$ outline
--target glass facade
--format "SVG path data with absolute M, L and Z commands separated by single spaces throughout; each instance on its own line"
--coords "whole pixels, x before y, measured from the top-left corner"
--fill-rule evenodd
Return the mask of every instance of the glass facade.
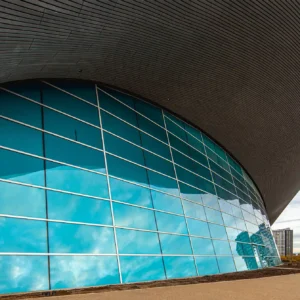
M 254 184 L 239 164 L 222 148 L 200 131 L 158 107 L 116 90 L 104 88 L 92 82 L 60 80 L 28 81 L 3 84 L 0 89 L 0 293 L 9 293 L 136 282 L 195 276 L 256 269 L 276 265 L 280 262 L 262 199 Z

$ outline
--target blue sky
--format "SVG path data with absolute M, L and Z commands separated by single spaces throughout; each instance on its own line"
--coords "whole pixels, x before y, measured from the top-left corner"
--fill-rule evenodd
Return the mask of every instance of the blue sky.
M 289 227 L 290 228 L 294 230 L 294 253 L 300 253 L 300 190 L 279 217 L 274 224 L 273 223 L 272 229 L 280 229 Z

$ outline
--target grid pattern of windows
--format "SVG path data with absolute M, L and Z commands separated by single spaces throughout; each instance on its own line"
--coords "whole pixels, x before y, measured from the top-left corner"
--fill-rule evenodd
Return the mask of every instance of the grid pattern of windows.
M 262 199 L 254 184 L 238 163 L 213 141 L 201 132 L 167 112 L 132 96 L 98 86 L 90 82 L 77 82 L 57 80 L 34 81 L 29 84 L 11 83 L 0 88 L 0 264 L 5 271 L 0 276 L 0 293 L 5 293 L 123 283 L 203 275 L 255 269 L 280 263 Z

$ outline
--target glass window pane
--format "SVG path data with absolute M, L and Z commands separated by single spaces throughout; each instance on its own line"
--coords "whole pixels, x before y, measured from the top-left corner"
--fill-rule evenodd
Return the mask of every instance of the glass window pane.
M 47 82 L 56 86 L 57 87 L 77 96 L 78 97 L 87 101 L 94 104 L 97 104 L 95 88 L 95 84 L 93 82 L 83 81 L 77 81 L 65 79 L 47 79 Z
M 68 138 L 97 148 L 102 149 L 102 142 L 101 133 L 100 129 L 94 127 L 80 121 L 67 116 L 47 108 L 43 108 L 44 116 L 44 126 L 45 130 L 49 131 Z
M 225 227 L 218 225 L 209 223 L 209 227 L 211 235 L 212 238 L 225 239 L 227 239 L 227 235 L 226 232 Z
M 141 145 L 145 148 L 167 159 L 171 160 L 170 150 L 169 146 L 166 145 L 161 142 L 142 132 L 140 132 L 141 140 Z
M 152 120 L 160 125 L 164 127 L 164 123 L 161 109 L 153 105 L 147 103 L 141 100 L 137 100 L 135 103 L 135 109 L 139 112 Z
M 74 288 L 83 287 L 104 285 L 120 283 L 117 260 L 116 256 L 50 256 L 50 264 L 51 286 L 54 289 Z
M 145 150 L 144 154 L 146 165 L 149 168 L 157 171 L 171 177 L 175 178 L 174 168 L 173 164 L 157 156 L 146 151 Z
M 220 273 L 236 272 L 236 270 L 234 262 L 232 257 L 228 257 L 222 256 L 224 257 L 217 257 L 218 265 L 219 265 Z
M 88 195 L 101 197 L 108 198 L 107 181 L 106 176 L 68 166 L 58 164 L 47 161 L 46 164 L 47 186 L 53 188 Z
M 201 196 L 205 193 L 197 189 L 191 187 L 187 185 L 180 182 L 179 184 L 180 188 L 181 196 L 189 200 L 201 203 L 202 205 L 202 200 Z
M 180 127 L 172 121 L 170 119 L 166 118 L 165 117 L 166 127 L 167 129 L 176 136 L 185 141 L 187 141 L 187 135 L 186 131 L 182 128 Z
M 121 137 L 134 143 L 135 144 L 140 145 L 141 143 L 139 131 L 135 128 L 114 117 L 111 115 L 101 110 L 102 126 L 103 128 Z
M 235 219 L 236 218 L 232 216 L 224 213 L 222 213 L 223 218 L 224 222 L 225 225 L 231 227 L 237 227 L 236 224 Z
M 7 214 L 21 216 L 41 218 L 45 218 L 46 214 L 45 197 L 45 191 L 42 189 L 4 182 L 0 181 L 0 191 L 1 189 L 0 198 L 0 214 Z
M 10 218 L 4 217 L 0 217 L 0 252 L 13 252 L 20 253 L 24 252 L 39 253 L 43 253 L 47 252 L 46 227 L 46 222 L 40 221 L 21 219 Z
M 110 95 L 111 96 L 117 99 L 123 103 L 131 107 L 132 108 L 134 108 L 135 104 L 135 99 L 134 97 L 122 92 L 111 89 L 100 87 L 102 88 L 97 88 L 101 91 L 104 91 Z
M 157 189 L 164 192 L 175 195 L 175 196 L 179 196 L 179 192 L 177 183 L 176 181 L 172 179 L 149 170 L 147 171 L 148 175 L 151 189 L 152 188 Z
M 188 218 L 186 218 L 188 224 L 189 232 L 192 236 L 193 235 L 205 237 L 210 237 L 210 231 L 209 233 L 208 223 L 201 221 Z
M 191 246 L 190 242 L 189 237 L 185 236 L 174 235 L 166 234 L 159 234 L 162 249 L 162 253 L 165 254 L 192 254 Z
M 8 256 L 0 256 L 1 273 L 0 276 L 0 294 L 13 293 L 27 292 L 40 290 L 49 290 L 48 279 L 48 261 L 47 256 Z
M 144 229 L 151 230 L 157 230 L 155 220 L 154 211 L 150 210 L 118 203 L 113 203 L 114 215 L 115 222 L 116 226 Z
M 232 255 L 231 249 L 228 241 L 214 240 L 213 239 L 213 243 L 216 255 Z
M 188 144 L 197 149 L 197 150 L 203 152 L 201 153 L 205 153 L 204 147 L 203 143 L 194 137 L 189 134 L 187 134 L 187 140 Z
M 167 279 L 178 278 L 184 278 L 188 277 L 197 276 L 194 259 L 193 257 L 177 257 L 164 256 L 163 258 L 164 262 L 164 265 L 166 269 Z
M 180 199 L 166 194 L 151 190 L 151 192 L 153 203 L 154 208 L 158 210 L 161 210 L 178 214 L 183 214 L 183 211 Z
M 112 135 L 108 133 L 104 132 L 105 147 L 106 151 L 134 162 L 140 164 L 140 165 L 144 165 L 144 156 L 143 151 L 142 149 L 131 144 Z
M 208 194 L 207 195 L 206 193 L 201 195 L 202 199 L 202 200 L 204 204 L 205 205 L 209 207 L 211 207 L 215 209 L 220 210 L 219 202 L 218 201 L 218 197 L 216 195 Z
M 41 113 L 41 106 L 32 102 L 7 92 L 0 90 L 0 109 L 1 115 L 5 116 L 24 123 L 40 128 L 41 128 L 42 124 Z
M 60 138 L 49 134 L 45 134 L 45 147 L 46 157 L 51 159 L 70 164 L 91 170 L 99 172 L 105 173 L 105 168 L 103 152 Z
M 227 213 L 231 215 L 233 215 L 232 207 L 234 207 L 229 203 L 228 202 L 228 201 L 221 199 L 219 199 L 219 203 L 221 211 Z
M 184 124 L 185 130 L 189 133 L 191 133 L 187 136 L 192 136 L 197 139 L 201 141 L 202 143 L 203 141 L 203 140 L 201 132 L 197 129 L 190 125 L 186 123 Z
M 216 258 L 214 257 L 195 257 L 197 265 L 198 273 L 201 276 L 214 274 L 218 274 L 219 272 L 219 270 Z
M 226 227 L 226 229 L 228 237 L 229 240 L 233 240 L 234 241 L 238 239 L 239 237 L 240 231 L 236 229 L 232 228 L 230 228 Z
M 212 170 L 213 171 L 224 178 L 228 181 L 232 183 L 233 182 L 231 174 L 212 161 L 210 161 L 210 166 Z
M 250 240 L 248 232 L 244 231 L 239 231 L 239 235 L 237 236 L 236 241 L 244 242 L 249 243 L 250 243 Z
M 178 216 L 159 212 L 155 212 L 156 216 L 158 230 L 164 232 L 187 234 L 187 230 L 185 220 L 185 218 L 183 217 Z
M 108 227 L 92 226 L 72 224 L 49 222 L 49 244 L 50 252 L 55 253 L 78 253 L 111 254 L 115 254 L 115 247 L 113 229 Z
M 43 102 L 44 104 L 61 111 L 76 117 L 80 119 L 90 123 L 96 126 L 99 126 L 99 118 L 98 111 L 97 107 L 93 106 L 78 99 L 55 88 L 51 87 L 45 84 L 43 86 Z
M 239 207 L 232 205 L 231 206 L 232 214 L 236 217 L 237 217 L 241 219 L 243 219 L 243 217 L 241 209 Z
M 153 208 L 152 204 L 151 195 L 150 189 L 139 186 L 120 180 L 113 178 L 109 178 L 112 198 L 114 200 L 125 202 L 141 206 L 150 207 L 148 208 Z
M 118 244 L 119 253 L 122 254 L 161 254 L 161 252 L 157 233 L 149 232 L 138 231 L 134 230 L 120 229 L 116 229 Z
M 140 115 L 137 115 L 138 123 L 139 128 L 144 131 L 148 133 L 158 139 L 164 142 L 164 143 L 168 143 L 167 134 L 166 136 L 166 131 L 162 128 L 158 126 L 152 122 L 145 118 Z
M 112 225 L 112 221 L 111 214 L 110 205 L 109 201 L 105 201 L 69 194 L 58 192 L 51 191 L 47 190 L 48 210 L 48 219 L 64 220 L 68 221 L 90 223 L 99 224 Z
M 98 95 L 100 104 L 100 107 L 106 110 L 120 118 L 137 127 L 137 119 L 135 111 L 132 110 L 105 93 L 98 91 Z
M 4 119 L 0 118 L 0 135 L 1 145 L 7 147 L 22 151 L 41 156 L 43 156 L 42 137 L 42 132 L 11 121 Z M 25 143 L 24 138 L 27 138 Z
M 162 257 L 144 256 L 121 256 L 120 259 L 121 268 L 123 283 L 140 282 L 146 281 L 161 280 L 166 279 L 163 264 Z
M 208 221 L 211 222 L 223 225 L 223 221 L 221 213 L 219 211 L 215 210 L 205 207 L 205 211 L 206 215 Z
M 3 179 L 7 179 L 16 181 L 35 185 L 44 186 L 44 163 L 42 159 L 40 159 L 8 150 L 0 149 L 0 177 Z
M 193 251 L 195 255 L 215 255 L 214 249 L 213 246 L 212 241 L 211 239 L 197 238 L 192 237 L 191 239 L 193 247 Z
M 113 156 L 107 154 L 106 157 L 107 158 L 108 170 L 109 174 L 120 178 L 126 180 L 138 183 L 145 186 L 149 186 L 148 181 L 146 170 L 146 169 L 143 168 Z
M 185 215 L 191 217 L 199 219 L 206 220 L 205 211 L 204 213 L 204 208 L 202 205 L 198 205 L 198 204 L 183 200 L 183 205 L 185 213 Z
M 246 227 L 245 223 L 242 219 L 236 218 L 235 219 L 237 226 L 238 229 L 245 231 L 247 230 Z

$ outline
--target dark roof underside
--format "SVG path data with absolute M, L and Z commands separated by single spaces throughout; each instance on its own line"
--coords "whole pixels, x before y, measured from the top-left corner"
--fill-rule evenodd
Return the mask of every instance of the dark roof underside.
M 0 82 L 34 78 L 57 77 L 90 79 L 118 87 L 152 100 L 176 113 L 205 131 L 232 153 L 247 170 L 257 184 L 265 200 L 271 223 L 273 223 L 299 189 L 300 185 L 300 86 L 299 78 L 300 62 L 300 23 L 299 18 L 300 4 L 295 1 L 232 1 L 226 0 L 212 1 L 154 1 L 82 0 L 38 1 L 34 0 L 14 1 L 0 1 Z

